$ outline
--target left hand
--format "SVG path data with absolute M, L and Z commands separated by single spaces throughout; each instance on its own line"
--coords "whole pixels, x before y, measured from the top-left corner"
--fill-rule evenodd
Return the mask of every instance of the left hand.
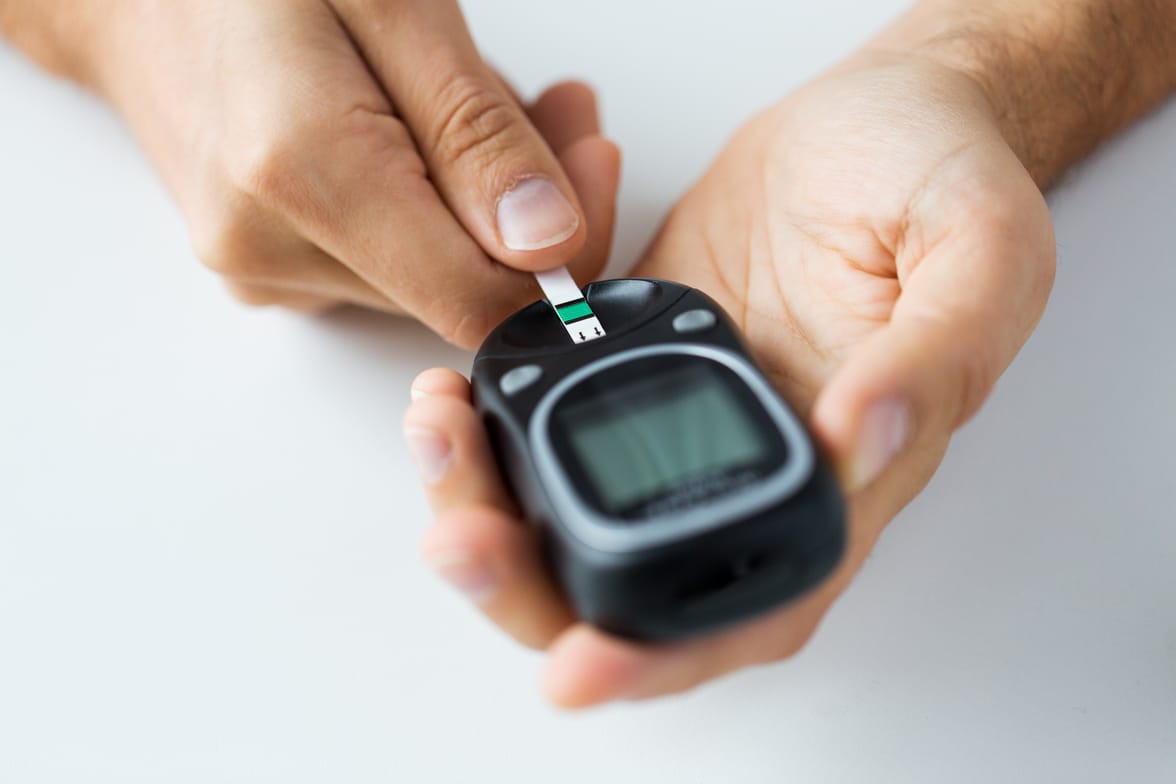
M 442 575 L 467 593 L 493 621 L 524 644 L 549 648 L 545 689 L 555 702 L 572 707 L 675 693 L 737 669 L 780 659 L 799 651 L 861 564 L 887 522 L 922 489 L 937 467 L 953 432 L 974 413 L 1035 326 L 1053 283 L 1054 243 L 1049 213 L 1041 193 L 1003 138 L 985 93 L 963 73 L 911 57 L 866 53 L 838 68 L 758 117 L 740 131 L 702 180 L 677 205 L 634 274 L 676 280 L 707 291 L 734 317 L 765 371 L 835 459 L 850 501 L 850 541 L 846 558 L 826 583 L 780 610 L 718 634 L 664 646 L 635 645 L 576 621 L 554 587 L 497 471 L 484 433 L 470 403 L 468 382 L 453 371 L 429 370 L 417 379 L 404 425 L 437 517 L 424 542 L 424 556 Z

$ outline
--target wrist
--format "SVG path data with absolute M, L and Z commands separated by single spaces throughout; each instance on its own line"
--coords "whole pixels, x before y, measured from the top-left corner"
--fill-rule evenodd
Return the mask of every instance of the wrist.
M 868 45 L 940 64 L 970 78 L 986 97 L 1000 132 L 1041 188 L 1049 185 L 1068 168 L 1176 88 L 1176 7 L 1162 0 L 1075 0 L 1065 3 L 1025 3 L 1018 0 L 997 0 L 982 4 L 960 0 L 924 0 Z

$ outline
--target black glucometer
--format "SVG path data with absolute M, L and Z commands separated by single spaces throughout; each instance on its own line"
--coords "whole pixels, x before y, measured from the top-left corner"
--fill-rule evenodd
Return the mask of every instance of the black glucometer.
M 556 579 L 579 617 L 617 635 L 644 640 L 666 640 L 700 633 L 753 616 L 795 598 L 831 573 L 845 546 L 845 507 L 834 475 L 799 420 L 764 378 L 724 311 L 702 292 L 659 279 L 622 279 L 591 283 L 582 300 L 558 307 L 541 300 L 512 315 L 489 335 L 475 358 L 472 375 L 475 404 L 486 425 L 500 465 L 528 521 L 537 528 Z M 575 325 L 583 323 L 602 336 L 586 335 Z

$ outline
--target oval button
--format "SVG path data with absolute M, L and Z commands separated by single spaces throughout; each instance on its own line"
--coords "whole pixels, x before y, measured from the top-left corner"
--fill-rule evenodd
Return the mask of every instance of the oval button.
M 510 397 L 533 384 L 541 378 L 543 374 L 542 368 L 534 364 L 529 364 L 516 367 L 502 375 L 499 382 L 500 389 L 504 395 Z
M 703 331 L 711 328 L 716 324 L 717 318 L 712 311 L 704 309 L 694 309 L 681 313 L 672 320 L 672 328 L 679 333 L 691 333 Z

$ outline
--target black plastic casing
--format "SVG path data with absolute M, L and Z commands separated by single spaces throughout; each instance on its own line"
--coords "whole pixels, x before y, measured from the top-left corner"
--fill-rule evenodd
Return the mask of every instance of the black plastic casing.
M 749 618 L 790 601 L 823 580 L 839 562 L 845 546 L 845 504 L 829 464 L 816 447 L 814 469 L 798 490 L 776 505 L 751 517 L 723 521 L 718 527 L 651 548 L 626 552 L 606 551 L 589 546 L 564 526 L 536 467 L 529 443 L 530 420 L 541 398 L 564 377 L 592 361 L 639 346 L 678 343 L 712 346 L 739 354 L 755 366 L 730 319 L 716 303 L 700 291 L 662 280 L 622 279 L 593 283 L 585 291 L 586 298 L 608 335 L 586 343 L 573 344 L 551 306 L 545 300 L 531 304 L 506 320 L 487 337 L 475 359 L 472 373 L 474 402 L 484 421 L 500 465 L 528 522 L 538 530 L 550 566 L 567 599 L 581 618 L 609 632 L 636 640 L 663 641 L 699 634 Z M 498 385 L 503 374 L 528 363 L 542 367 L 539 379 L 509 396 Z M 672 327 L 676 315 L 698 309 L 710 310 L 718 317 L 713 327 L 682 335 Z

